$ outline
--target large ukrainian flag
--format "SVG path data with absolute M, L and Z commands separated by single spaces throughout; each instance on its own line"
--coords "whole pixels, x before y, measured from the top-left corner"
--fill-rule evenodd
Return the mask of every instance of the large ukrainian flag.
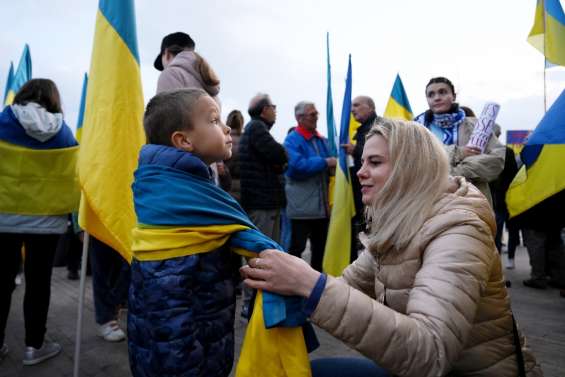
M 565 158 L 565 111 L 565 89 L 545 115 L 528 140 L 521 153 L 521 157 L 524 164 L 514 179 L 508 190 L 506 199 L 510 217 L 515 217 L 543 201 L 565 189 L 565 175 L 563 165 Z
M 326 273 L 338 277 L 349 263 L 351 244 L 351 220 L 355 214 L 355 208 L 351 182 L 347 160 L 348 156 L 344 148 L 339 148 L 338 164 L 336 168 L 336 181 L 334 191 L 334 201 L 332 209 L 327 240 L 325 250 L 323 264 L 323 268 Z M 340 144 L 348 144 L 350 141 L 349 135 L 350 125 L 352 121 L 351 108 L 352 75 L 351 62 L 351 56 L 349 56 L 349 60 L 342 111 L 340 129 Z
M 87 91 L 82 140 L 79 156 L 79 176 L 82 192 L 79 219 L 80 226 L 95 237 L 118 251 L 127 261 L 131 261 L 131 233 L 136 223 L 132 198 L 131 185 L 140 147 L 146 142 L 142 126 L 143 102 L 133 0 L 112 1 L 108 0 L 100 0 L 97 15 L 90 73 L 90 81 Z
M 3 103 L 5 104 L 7 100 L 8 94 L 10 90 L 14 77 L 14 71 L 13 62 L 10 62 L 10 66 L 7 78 L 6 83 L 4 94 Z
M 86 101 L 86 97 L 88 84 L 88 74 L 85 72 L 84 76 L 82 88 L 81 97 L 76 129 L 76 140 L 80 143 L 82 135 L 82 129 L 84 121 L 84 113 Z
M 387 118 L 396 119 L 411 120 L 414 118 L 409 101 L 399 74 L 397 74 L 390 97 L 385 110 L 383 116 Z
M 16 71 L 14 74 L 9 89 L 7 86 L 5 96 L 4 105 L 8 105 L 12 104 L 15 96 L 18 91 L 25 83 L 31 79 L 32 75 L 32 64 L 29 46 L 26 43 Z
M 550 63 L 557 65 L 565 66 L 565 16 L 559 0 L 538 0 L 537 2 L 534 23 L 527 40 L 533 46 L 543 54 Z

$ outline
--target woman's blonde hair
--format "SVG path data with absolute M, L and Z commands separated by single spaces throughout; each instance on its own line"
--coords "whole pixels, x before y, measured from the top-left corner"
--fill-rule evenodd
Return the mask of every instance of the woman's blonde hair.
M 400 251 L 406 247 L 419 230 L 429 216 L 434 204 L 447 189 L 449 180 L 449 167 L 447 154 L 443 146 L 435 136 L 424 127 L 416 122 L 386 119 L 380 119 L 367 134 L 367 140 L 378 134 L 385 139 L 388 145 L 389 159 L 391 166 L 390 176 L 374 200 L 366 209 L 366 214 L 370 232 L 369 239 L 369 245 L 370 250 L 380 253 L 386 252 L 391 249 Z

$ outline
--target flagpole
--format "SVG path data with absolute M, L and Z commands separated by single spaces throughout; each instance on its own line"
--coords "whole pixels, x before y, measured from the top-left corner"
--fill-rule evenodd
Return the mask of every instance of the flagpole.
M 85 290 L 85 285 L 87 266 L 87 254 L 89 243 L 89 236 L 88 232 L 84 231 L 83 248 L 82 247 L 81 266 L 80 281 L 79 296 L 78 311 L 77 326 L 75 342 L 74 364 L 73 371 L 73 377 L 79 377 L 80 355 L 80 350 L 81 346 L 84 302 Z

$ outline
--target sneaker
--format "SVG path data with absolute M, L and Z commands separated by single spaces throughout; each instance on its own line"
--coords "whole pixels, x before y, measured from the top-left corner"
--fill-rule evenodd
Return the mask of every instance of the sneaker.
M 8 345 L 7 344 L 3 344 L 3 345 L 0 349 L 0 361 L 2 361 L 7 355 L 9 351 Z
M 508 258 L 506 262 L 506 269 L 515 269 L 515 260 L 510 258 Z
M 60 353 L 61 347 L 58 343 L 46 340 L 45 340 L 41 348 L 38 349 L 33 347 L 26 347 L 24 353 L 23 361 L 23 365 L 35 365 L 55 356 Z
M 125 334 L 121 328 L 116 320 L 112 320 L 102 325 L 98 325 L 98 336 L 109 342 L 119 342 L 125 339 Z
M 527 279 L 529 280 L 524 280 L 523 283 L 524 286 L 536 289 L 546 289 L 547 287 L 547 283 L 545 279 L 542 280 L 538 279 Z

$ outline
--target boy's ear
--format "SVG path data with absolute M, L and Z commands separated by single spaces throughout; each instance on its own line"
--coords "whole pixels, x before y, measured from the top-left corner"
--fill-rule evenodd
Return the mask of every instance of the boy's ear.
M 185 151 L 192 152 L 194 148 L 194 147 L 189 137 L 185 132 L 179 131 L 175 131 L 171 136 L 171 142 L 174 147 Z

